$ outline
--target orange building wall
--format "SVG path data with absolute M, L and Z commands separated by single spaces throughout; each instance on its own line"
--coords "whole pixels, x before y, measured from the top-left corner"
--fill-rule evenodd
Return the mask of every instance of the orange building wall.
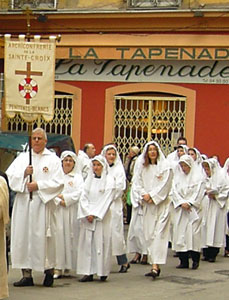
M 180 86 L 196 90 L 196 107 L 195 130 L 194 146 L 198 148 L 203 153 L 209 156 L 216 154 L 219 155 L 221 164 L 223 164 L 226 158 L 229 157 L 229 128 L 228 124 L 229 106 L 229 85 L 179 84 Z M 82 89 L 81 142 L 80 140 L 81 149 L 86 142 L 92 142 L 95 144 L 98 154 L 103 145 L 104 123 L 105 99 L 105 90 L 110 87 L 120 85 L 123 83 L 105 82 L 64 82 L 76 86 Z

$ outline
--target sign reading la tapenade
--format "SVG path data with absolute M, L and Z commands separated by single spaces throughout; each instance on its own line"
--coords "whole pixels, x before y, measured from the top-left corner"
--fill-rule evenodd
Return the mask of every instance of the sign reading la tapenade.
M 57 60 L 55 72 L 56 80 L 87 81 L 133 82 L 153 82 L 180 83 L 225 84 L 229 84 L 229 62 L 221 61 L 217 60 L 213 61 L 162 61 L 157 60 L 153 61 L 147 60 L 142 61 L 142 60 L 135 61 L 129 60 Z
M 229 48 L 218 48 L 196 47 L 110 47 L 104 46 L 102 47 L 72 47 L 66 48 L 62 47 L 62 56 L 64 52 L 64 58 L 77 59 L 109 59 L 142 60 L 148 59 L 151 60 L 229 60 Z M 57 57 L 61 58 L 60 57 L 57 52 Z

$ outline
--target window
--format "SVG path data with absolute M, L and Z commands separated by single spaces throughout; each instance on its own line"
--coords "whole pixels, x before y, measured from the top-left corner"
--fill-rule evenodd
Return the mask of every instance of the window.
M 73 109 L 73 95 L 62 95 L 55 95 L 54 118 L 50 121 L 45 121 L 42 116 L 37 120 L 33 122 L 33 127 L 42 127 L 47 133 L 64 134 L 72 136 Z M 20 114 L 16 114 L 13 119 L 7 118 L 7 131 L 28 131 L 28 123 L 21 118 Z
M 11 9 L 20 10 L 27 8 L 27 7 L 32 10 L 43 10 L 56 9 L 57 5 L 57 0 L 11 0 Z
M 174 96 L 149 96 L 151 95 L 143 96 L 142 95 L 136 96 L 115 96 L 114 127 L 113 136 L 113 140 L 117 147 L 122 159 L 127 155 L 130 147 L 135 145 L 139 147 L 142 151 L 145 144 L 152 139 L 158 142 L 162 149 L 165 155 L 173 151 L 173 146 L 179 136 L 185 136 L 186 103 L 186 97 Z
M 181 0 L 128 0 L 127 4 L 128 6 L 128 8 L 141 9 L 149 9 L 166 8 L 175 8 L 181 5 Z

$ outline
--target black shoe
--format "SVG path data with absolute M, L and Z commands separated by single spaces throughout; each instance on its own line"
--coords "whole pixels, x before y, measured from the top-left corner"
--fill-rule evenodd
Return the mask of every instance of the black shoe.
M 130 265 L 129 262 L 127 266 L 122 265 L 119 271 L 119 273 L 126 273 L 129 268 L 130 268 Z
M 83 276 L 80 280 L 79 278 L 79 282 L 89 282 L 93 281 L 93 275 L 87 275 Z
M 130 264 L 135 264 L 140 263 L 141 257 L 140 253 L 138 256 L 133 258 L 130 262 Z
M 181 264 L 175 267 L 178 269 L 182 269 L 189 268 L 189 265 L 183 264 Z
M 205 257 L 204 257 L 200 260 L 205 261 L 209 261 L 209 258 Z
M 53 286 L 54 279 L 53 274 L 49 273 L 46 273 L 45 278 L 43 282 L 43 286 L 49 287 Z
M 141 263 L 143 265 L 147 265 L 148 264 L 147 259 L 148 259 L 147 255 L 144 254 L 142 258 Z
M 27 277 L 23 277 L 22 279 L 17 282 L 14 282 L 13 286 L 14 285 L 16 287 L 21 287 L 30 286 L 34 286 L 33 279 L 32 277 L 26 278 Z
M 106 281 L 106 280 L 108 276 L 101 276 L 100 279 L 100 281 L 104 281 L 102 282 Z
M 194 270 L 198 269 L 199 265 L 199 262 L 193 262 L 192 267 L 193 271 Z
M 209 257 L 208 262 L 214 263 L 216 260 L 215 258 L 210 258 Z
M 153 279 L 156 279 L 154 278 L 159 277 L 161 270 L 159 269 L 152 269 L 150 272 L 145 274 L 146 277 L 153 277 Z

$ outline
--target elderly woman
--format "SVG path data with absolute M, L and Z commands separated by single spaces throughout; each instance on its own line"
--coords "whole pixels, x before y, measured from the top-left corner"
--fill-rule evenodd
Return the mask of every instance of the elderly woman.
M 192 157 L 188 155 L 183 155 L 179 161 L 179 168 L 174 176 L 172 191 L 172 201 L 174 206 L 173 219 L 173 248 L 176 252 L 180 260 L 180 264 L 176 268 L 189 268 L 189 254 L 193 260 L 192 269 L 197 269 L 199 265 L 201 246 L 201 204 L 204 194 L 204 184 L 194 166 L 194 161 Z
M 6 253 L 5 244 L 6 246 L 5 239 L 5 225 L 8 223 L 9 219 L 9 196 L 7 184 L 5 180 L 1 175 L 0 178 L 0 299 L 3 299 L 8 297 L 8 285 L 7 272 Z
M 81 175 L 76 173 L 77 167 L 77 157 L 75 153 L 71 151 L 64 151 L 61 155 L 62 166 L 64 175 L 64 189 L 60 195 L 54 199 L 57 206 L 56 213 L 57 224 L 56 239 L 56 269 L 54 274 L 54 278 L 61 278 L 63 270 L 65 276 L 69 275 L 69 270 L 76 270 L 76 262 L 78 242 L 79 230 L 79 221 L 77 221 L 77 217 L 78 203 L 83 190 L 83 179 Z
M 77 273 L 85 275 L 78 281 L 83 282 L 88 282 L 93 281 L 93 275 L 96 274 L 99 276 L 101 281 L 105 281 L 110 272 L 111 258 L 111 225 L 112 227 L 111 219 L 110 206 L 114 198 L 115 186 L 113 178 L 108 175 L 106 160 L 100 154 L 92 159 L 92 166 L 85 183 L 85 187 L 82 198 L 80 200 L 78 216 L 81 222 L 80 226 L 79 245 L 77 264 Z
M 151 271 L 144 276 L 150 276 L 154 279 L 161 274 L 159 264 L 166 264 L 168 244 L 170 223 L 170 217 L 169 210 L 170 202 L 168 197 L 172 182 L 172 171 L 159 146 L 154 140 L 145 145 L 144 149 L 137 162 L 132 185 L 133 192 L 138 196 L 138 203 L 142 206 L 143 220 L 143 229 L 148 255 L 148 259 L 152 266 Z
M 227 207 L 227 203 L 229 187 L 222 169 L 219 164 L 215 158 L 206 159 L 202 164 L 205 174 L 205 194 L 203 202 L 203 221 L 202 225 L 203 253 L 203 260 L 211 262 L 215 262 L 217 254 L 219 253 L 220 248 L 225 246 L 226 222 Z
M 124 236 L 123 215 L 123 203 L 122 199 L 123 193 L 126 187 L 126 180 L 125 171 L 119 155 L 115 146 L 111 144 L 104 146 L 101 154 L 104 156 L 109 166 L 108 173 L 114 178 L 115 184 L 115 199 L 111 205 L 112 225 L 112 255 L 115 255 L 117 259 L 118 265 L 122 265 L 119 271 L 121 273 L 126 273 L 130 266 L 127 259 L 126 252 L 126 248 Z

